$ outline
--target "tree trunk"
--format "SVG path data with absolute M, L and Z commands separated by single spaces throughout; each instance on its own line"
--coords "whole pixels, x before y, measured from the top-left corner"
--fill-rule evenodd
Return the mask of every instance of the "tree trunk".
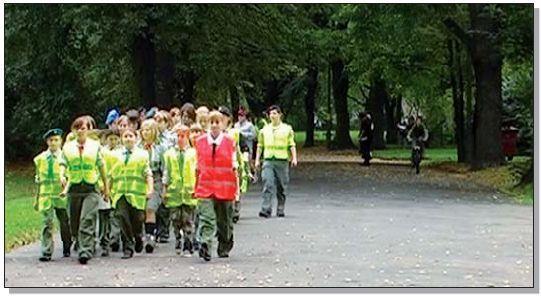
M 457 158 L 459 163 L 463 163 L 465 161 L 464 152 L 464 105 L 461 86 L 461 81 L 460 54 L 458 50 L 458 45 L 456 41 L 450 40 L 448 42 L 449 61 L 448 62 L 450 78 L 450 84 L 452 88 L 452 93 L 454 113 L 455 139 L 457 150 Z
M 310 147 L 314 146 L 314 135 L 315 103 L 316 95 L 318 84 L 318 70 L 317 66 L 311 66 L 308 71 L 307 76 L 307 91 L 305 97 L 305 101 L 306 123 L 306 139 L 303 147 Z
M 503 154 L 501 150 L 501 137 L 500 130 L 501 126 L 502 100 L 501 90 L 502 84 L 502 64 L 503 60 L 501 52 L 501 21 L 504 17 L 498 14 L 501 10 L 494 4 L 469 4 L 470 20 L 471 26 L 468 34 L 454 21 L 450 19 L 444 20 L 445 25 L 467 46 L 475 76 L 475 104 L 473 118 L 473 152 L 471 162 L 472 168 L 477 169 L 493 166 L 499 166 L 503 161 Z
M 386 94 L 385 87 L 385 82 L 377 75 L 372 78 L 371 84 L 368 97 L 367 108 L 368 112 L 371 114 L 374 126 L 374 129 L 372 147 L 375 149 L 385 149 L 384 132 L 385 120 L 383 112 L 384 112 L 384 98 Z
M 172 106 L 175 92 L 175 61 L 174 57 L 169 51 L 159 50 L 156 54 L 156 106 L 161 109 L 165 109 L 169 110 Z
M 385 102 L 384 106 L 385 106 L 386 131 L 386 144 L 398 144 L 398 133 L 396 125 L 397 123 L 396 111 L 397 99 L 390 96 L 385 89 L 385 97 L 384 95 Z
M 238 121 L 238 111 L 240 103 L 239 97 L 238 90 L 236 86 L 230 86 L 229 88 L 229 92 L 231 104 L 231 110 L 233 117 L 233 124 Z
M 473 88 L 474 90 L 473 81 L 473 73 L 470 54 L 466 53 L 464 56 L 464 74 L 465 85 L 466 111 L 464 133 L 464 155 L 466 163 L 472 163 L 473 157 L 474 148 L 473 131 Z
M 180 95 L 182 103 L 195 103 L 195 85 L 197 81 L 197 75 L 194 70 L 190 69 L 181 72 L 181 84 L 182 86 L 181 95 Z
M 347 149 L 355 147 L 351 139 L 349 131 L 350 131 L 348 104 L 348 96 L 347 98 L 349 84 L 348 75 L 344 63 L 340 58 L 332 63 L 332 72 L 333 92 L 335 103 L 335 110 L 337 122 L 335 133 L 335 139 L 336 149 Z
M 326 143 L 327 149 L 331 149 L 332 147 L 332 141 L 331 137 L 332 131 L 332 126 L 333 120 L 331 107 L 332 99 L 332 66 L 333 65 L 329 64 L 327 79 L 327 111 L 328 115 L 327 122 L 326 139 Z
M 502 102 L 501 88 L 502 86 L 502 56 L 500 50 L 501 40 L 500 33 L 500 26 L 498 17 L 493 15 L 489 11 L 489 5 L 479 4 L 470 4 L 470 18 L 473 32 L 478 32 L 472 35 L 471 51 L 472 61 L 475 73 L 476 89 L 475 93 L 476 100 L 474 114 L 474 155 L 472 165 L 476 169 L 493 166 L 500 166 L 503 160 L 503 154 L 501 148 L 501 137 L 500 130 L 501 124 Z
M 148 27 L 144 32 L 138 35 L 135 39 L 133 47 L 133 56 L 135 75 L 140 96 L 142 99 L 142 104 L 147 108 L 157 105 L 156 104 L 155 68 L 156 58 L 155 50 L 151 35 L 148 32 Z

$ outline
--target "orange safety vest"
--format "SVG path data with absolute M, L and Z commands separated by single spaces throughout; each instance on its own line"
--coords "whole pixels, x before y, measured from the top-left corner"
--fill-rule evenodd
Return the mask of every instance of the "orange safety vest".
M 202 135 L 196 139 L 197 167 L 197 177 L 194 195 L 198 198 L 214 198 L 218 200 L 235 200 L 235 196 L 237 191 L 237 176 L 233 166 L 233 155 L 236 151 L 235 141 L 225 134 L 224 135 L 220 145 L 216 146 L 214 158 L 212 154 L 213 146 L 207 142 L 207 135 Z

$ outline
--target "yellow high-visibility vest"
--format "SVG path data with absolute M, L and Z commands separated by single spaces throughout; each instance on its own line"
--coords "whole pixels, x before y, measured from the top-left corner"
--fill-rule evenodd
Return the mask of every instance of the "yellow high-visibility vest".
M 116 209 L 116 204 L 120 198 L 124 195 L 128 203 L 135 208 L 141 210 L 145 210 L 146 204 L 147 186 L 146 179 L 149 167 L 149 158 L 148 154 L 145 150 L 135 147 L 134 147 L 128 159 L 128 163 L 125 163 L 126 154 L 125 153 L 125 149 L 113 151 L 113 155 L 112 166 L 110 172 L 112 192 L 113 192 L 111 202 L 112 206 Z
M 36 179 L 39 185 L 38 207 L 38 211 L 44 211 L 48 210 L 52 207 L 57 208 L 67 208 L 67 198 L 60 198 L 60 194 L 62 191 L 60 176 L 60 171 L 59 158 L 62 155 L 55 157 L 48 151 L 44 151 L 33 159 L 36 169 Z M 51 163 L 52 167 L 49 168 L 50 158 L 52 158 Z
M 262 147 L 264 150 L 263 154 L 263 158 L 268 160 L 272 159 L 277 160 L 288 160 L 290 147 L 295 146 L 293 129 L 289 124 L 281 123 L 276 127 L 271 124 L 268 124 L 260 131 L 258 139 L 258 147 Z
M 87 139 L 84 145 L 83 153 L 80 155 L 77 141 L 71 141 L 66 143 L 63 148 L 64 155 L 67 165 L 66 173 L 70 184 L 79 184 L 83 181 L 88 184 L 96 184 L 99 176 L 97 164 L 98 157 L 98 153 L 100 153 L 100 144 L 96 141 L 91 139 Z
M 164 163 L 168 173 L 169 181 L 167 185 L 166 197 L 167 197 L 165 204 L 167 208 L 184 205 L 197 206 L 198 201 L 193 195 L 196 179 L 195 173 L 196 167 L 196 152 L 194 148 L 188 148 L 183 152 L 179 151 L 176 147 L 172 147 L 164 153 Z

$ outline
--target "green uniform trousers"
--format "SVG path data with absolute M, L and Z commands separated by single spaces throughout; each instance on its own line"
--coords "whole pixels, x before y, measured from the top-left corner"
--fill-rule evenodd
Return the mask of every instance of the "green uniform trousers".
M 100 196 L 97 192 L 94 186 L 76 184 L 78 185 L 72 185 L 68 194 L 69 201 L 71 233 L 77 243 L 78 253 L 79 258 L 92 258 L 95 251 L 96 227 L 98 212 L 98 208 Z
M 66 209 L 62 208 L 57 208 L 51 207 L 51 208 L 42 212 L 42 218 L 43 224 L 41 234 L 41 252 L 42 256 L 47 257 L 51 257 L 53 253 L 54 247 L 53 235 L 54 229 L 54 219 L 55 213 L 58 220 L 60 228 L 61 239 L 63 243 L 63 248 L 69 248 L 71 244 L 71 234 L 68 214 Z
M 116 211 L 113 207 L 111 210 L 110 219 L 110 238 L 109 245 L 111 245 L 116 244 L 120 246 L 121 240 L 121 232 L 119 219 L 117 218 Z
M 241 204 L 240 200 L 236 201 L 234 201 L 233 209 L 234 208 L 233 212 L 233 217 L 237 218 L 237 221 L 240 218 Z
M 198 239 L 200 239 L 200 243 L 206 243 L 210 252 L 212 245 L 212 241 L 216 235 L 218 239 L 218 256 L 227 255 L 233 247 L 233 205 L 234 201 L 223 201 L 210 198 L 200 199 L 198 206 L 199 218 Z
M 182 206 L 169 208 L 170 213 L 176 239 L 179 240 L 181 239 L 181 230 L 184 234 L 184 239 L 193 242 L 194 236 L 194 224 L 195 206 L 181 205 Z
M 112 209 L 104 209 L 98 211 L 99 215 L 99 225 L 98 229 L 99 243 L 102 250 L 107 249 L 108 249 L 110 244 L 111 238 L 111 217 Z
M 122 196 L 118 201 L 116 205 L 115 214 L 120 224 L 123 250 L 127 250 L 133 253 L 135 252 L 135 242 L 141 243 L 143 234 L 143 225 L 145 218 L 145 211 L 136 209 L 132 205 L 128 203 L 125 196 Z
M 169 239 L 171 222 L 170 219 L 170 211 L 162 202 L 158 208 L 158 209 L 156 213 L 156 218 L 157 236 L 161 238 L 168 239 Z
M 262 195 L 263 199 L 261 211 L 271 214 L 272 212 L 272 201 L 276 196 L 277 200 L 277 214 L 284 213 L 287 186 L 289 182 L 289 162 L 286 160 L 264 160 L 262 168 L 263 191 Z

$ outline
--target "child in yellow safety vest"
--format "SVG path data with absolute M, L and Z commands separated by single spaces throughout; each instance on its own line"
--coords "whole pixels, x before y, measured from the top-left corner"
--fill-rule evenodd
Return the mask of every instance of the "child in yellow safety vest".
M 102 256 L 104 257 L 109 256 L 109 250 L 112 245 L 113 251 L 118 251 L 120 238 L 120 231 L 119 224 L 113 216 L 110 200 L 106 201 L 100 198 L 98 212 L 98 233 L 99 243 L 102 250 Z M 105 165 L 106 174 L 109 174 L 114 161 L 114 152 L 121 149 L 119 132 L 117 130 L 108 129 L 102 132 L 102 152 Z M 103 187 L 102 182 L 98 182 L 100 187 Z
M 150 167 L 148 153 L 143 149 L 136 147 L 136 131 L 130 128 L 126 128 L 122 134 L 122 142 L 125 148 L 115 152 L 112 167 L 109 175 L 113 194 L 111 199 L 112 207 L 115 208 L 115 215 L 120 222 L 122 236 L 123 254 L 122 258 L 127 259 L 133 257 L 134 251 L 140 253 L 143 248 L 143 241 L 142 241 L 146 202 L 148 198 L 152 197 L 153 191 L 153 179 Z
M 69 221 L 67 210 L 67 198 L 59 196 L 66 184 L 66 178 L 61 173 L 59 161 L 62 156 L 61 148 L 62 142 L 62 129 L 52 129 L 45 133 L 43 137 L 47 143 L 48 149 L 44 151 L 34 158 L 34 162 L 36 170 L 35 180 L 38 185 L 38 190 L 34 204 L 34 209 L 40 212 L 42 215 L 43 224 L 41 234 L 41 252 L 40 261 L 50 261 L 54 248 L 53 236 L 54 217 L 55 213 L 60 225 L 61 237 L 63 244 L 63 257 L 70 257 L 71 235 Z
M 195 149 L 189 146 L 189 139 L 190 129 L 183 125 L 178 128 L 177 132 L 178 138 L 177 145 L 166 151 L 163 157 L 163 168 L 164 200 L 165 205 L 170 211 L 172 224 L 173 224 L 176 241 L 175 246 L 175 250 L 177 254 L 183 253 L 189 255 L 193 254 L 194 232 L 194 215 L 198 200 L 193 197 L 193 195 L 196 179 L 196 154 Z

